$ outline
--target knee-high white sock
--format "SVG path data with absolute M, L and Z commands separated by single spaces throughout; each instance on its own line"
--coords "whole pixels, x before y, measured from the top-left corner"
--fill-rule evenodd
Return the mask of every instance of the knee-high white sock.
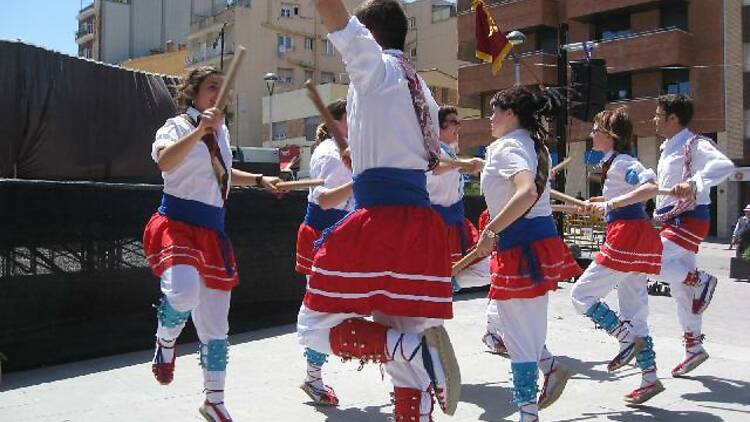
M 204 381 L 204 385 L 206 400 L 211 403 L 222 403 L 224 400 L 224 389 L 225 385 L 226 371 L 211 371 L 203 370 Z
M 545 375 L 549 374 L 556 365 L 556 361 L 555 357 L 551 354 L 545 346 L 543 349 L 539 363 L 539 367 L 542 372 Z

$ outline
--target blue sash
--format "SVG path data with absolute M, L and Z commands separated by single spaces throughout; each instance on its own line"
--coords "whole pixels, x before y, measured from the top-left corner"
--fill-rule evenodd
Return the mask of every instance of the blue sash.
M 468 248 L 468 240 L 466 236 L 466 231 L 464 227 L 464 205 L 462 200 L 459 201 L 450 206 L 446 207 L 434 204 L 433 203 L 432 208 L 439 213 L 443 221 L 448 226 L 455 226 L 459 229 L 462 252 L 466 252 Z
M 395 168 L 371 168 L 353 177 L 353 191 L 356 209 L 387 205 L 408 205 L 430 207 L 429 195 L 426 189 L 426 176 L 423 170 L 411 170 Z
M 499 233 L 498 250 L 503 251 L 519 246 L 522 248 L 523 260 L 521 264 L 522 271 L 526 274 L 528 274 L 534 283 L 540 283 L 544 281 L 542 276 L 541 269 L 531 246 L 535 242 L 547 238 L 559 236 L 554 220 L 552 216 L 541 216 L 532 218 L 520 218 Z
M 616 220 L 633 220 L 648 219 L 644 206 L 640 203 L 636 203 L 627 206 L 612 210 L 606 215 L 605 219 L 606 223 L 610 223 Z
M 697 219 L 710 220 L 710 210 L 708 204 L 701 205 L 697 205 L 693 210 L 686 211 L 674 218 L 674 220 L 679 220 L 680 217 L 686 217 L 693 218 Z M 674 206 L 668 206 L 657 210 L 657 214 L 662 214 L 670 211 Z
M 426 176 L 423 170 L 411 170 L 395 168 L 371 168 L 353 177 L 353 192 L 356 209 L 388 205 L 408 205 L 430 207 L 429 195 L 426 189 Z M 314 250 L 318 250 L 330 234 L 347 219 L 348 214 L 334 224 L 325 229 L 314 243 Z
M 217 234 L 217 236 L 226 272 L 230 277 L 234 275 L 234 271 L 230 262 L 231 244 L 224 231 L 225 211 L 224 207 L 216 207 L 194 200 L 187 200 L 163 193 L 161 203 L 157 210 L 159 214 L 167 217 L 187 224 L 212 230 Z
M 315 203 L 308 202 L 304 223 L 309 226 L 317 230 L 322 231 L 333 225 L 347 215 L 347 211 L 336 209 L 331 209 L 325 210 Z

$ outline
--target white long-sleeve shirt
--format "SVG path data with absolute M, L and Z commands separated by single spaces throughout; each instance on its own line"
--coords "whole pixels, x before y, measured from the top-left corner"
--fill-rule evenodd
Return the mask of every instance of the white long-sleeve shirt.
M 653 170 L 645 168 L 637 159 L 627 154 L 618 154 L 611 163 L 602 191 L 604 196 L 608 199 L 612 199 L 631 192 L 649 181 L 656 181 L 656 174 Z M 608 161 L 615 152 L 611 151 L 604 156 L 603 162 Z
M 224 203 L 218 183 L 212 166 L 210 152 L 204 142 L 198 141 L 184 159 L 173 169 L 167 172 L 161 172 L 164 181 L 163 192 L 179 198 L 198 201 L 216 207 L 222 207 Z M 153 160 L 158 163 L 158 151 L 174 143 L 191 133 L 195 128 L 184 116 L 180 115 L 169 119 L 157 132 L 152 147 L 151 155 Z M 231 174 L 232 158 L 229 140 L 229 133 L 226 125 L 222 124 L 220 129 L 216 132 L 217 140 L 221 155 L 229 173 L 228 183 L 231 187 Z M 186 113 L 195 120 L 200 116 L 200 112 L 192 107 L 187 109 Z
M 311 157 L 310 164 L 310 178 L 324 180 L 324 185 L 311 188 L 308 197 L 308 201 L 319 205 L 319 199 L 321 194 L 327 191 L 344 185 L 352 180 L 352 171 L 345 166 L 341 159 L 339 149 L 334 140 L 329 138 L 319 144 L 315 149 Z M 337 205 L 333 208 L 340 210 L 351 211 L 355 208 L 353 198 L 349 198 L 348 200 Z
M 696 182 L 697 191 L 696 200 L 697 205 L 705 205 L 710 204 L 710 188 L 717 185 L 726 179 L 734 169 L 734 164 L 709 141 L 705 139 L 699 138 L 692 147 L 692 161 L 690 167 L 693 176 L 687 180 Z M 657 168 L 659 189 L 670 189 L 679 183 L 683 182 L 682 177 L 685 159 L 684 152 L 685 143 L 696 135 L 686 128 L 661 144 L 661 154 Z M 673 205 L 678 201 L 676 197 L 658 195 L 656 201 L 657 209 Z
M 353 15 L 345 28 L 329 34 L 328 37 L 342 57 L 350 82 L 347 98 L 348 141 L 351 149 L 353 172 L 355 176 L 370 168 L 384 167 L 425 170 L 428 166 L 427 154 L 424 147 L 423 134 L 415 113 L 407 80 L 395 55 L 403 55 L 402 51 L 392 50 L 384 51 L 377 43 L 368 29 Z M 438 106 L 424 81 L 419 78 L 430 113 L 435 133 L 439 133 L 438 120 Z
M 447 207 L 456 203 L 463 198 L 463 176 L 456 168 L 439 175 L 436 175 L 431 172 L 427 172 L 427 188 L 430 198 L 431 204 Z M 441 158 L 452 159 L 456 159 L 456 155 L 453 151 L 452 147 L 441 141 Z

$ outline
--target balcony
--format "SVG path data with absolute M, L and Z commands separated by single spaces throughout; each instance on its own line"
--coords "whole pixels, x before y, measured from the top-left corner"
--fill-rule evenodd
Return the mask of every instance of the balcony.
M 682 65 L 689 66 L 693 64 L 696 53 L 694 39 L 692 34 L 679 29 L 659 29 L 661 30 L 643 32 L 629 35 L 625 37 L 600 41 L 595 48 L 594 56 L 606 59 L 609 73 L 615 73 L 656 68 L 674 65 Z M 569 60 L 575 60 L 584 59 L 583 51 L 577 51 L 569 53 Z
M 235 9 L 238 7 L 251 8 L 251 0 L 233 0 L 225 2 L 227 4 L 217 4 L 213 1 L 211 7 L 195 14 L 191 18 L 191 37 L 197 33 L 204 33 L 220 27 L 226 22 L 235 22 Z
M 221 59 L 221 53 L 220 48 L 210 48 L 200 51 L 190 52 L 185 59 L 185 66 L 192 68 L 202 66 L 215 65 L 218 69 Z M 233 58 L 234 51 L 232 47 L 225 45 L 224 54 L 224 63 L 226 67 L 229 64 Z
M 87 22 L 79 24 L 79 29 L 75 33 L 76 43 L 80 45 L 92 41 L 94 38 L 94 27 L 92 23 Z
M 575 0 L 571 1 L 566 1 L 566 15 L 569 19 L 583 22 L 587 22 L 593 19 L 598 15 L 603 13 L 628 10 L 637 11 L 644 9 L 652 8 L 662 3 L 662 1 L 654 0 Z
M 84 6 L 79 12 L 78 19 L 80 21 L 87 19 L 95 14 L 94 0 L 90 0 L 88 5 Z
M 558 0 L 508 0 L 499 2 L 487 1 L 487 8 L 500 29 L 506 33 L 513 30 L 532 28 L 543 26 L 557 28 L 559 23 L 558 14 Z M 459 10 L 457 26 L 458 30 L 459 50 L 458 56 L 460 60 L 473 61 L 475 37 L 475 13 L 471 11 L 471 0 L 458 0 L 458 6 Z
M 479 95 L 486 92 L 492 92 L 512 86 L 515 81 L 515 65 L 513 59 L 509 57 L 504 61 L 501 71 L 496 75 L 492 75 L 490 63 L 463 66 L 459 68 L 458 85 L 461 106 L 479 108 Z M 538 52 L 534 52 L 521 55 L 521 85 L 535 85 L 541 83 L 549 85 L 556 84 L 557 80 L 556 59 L 555 55 Z

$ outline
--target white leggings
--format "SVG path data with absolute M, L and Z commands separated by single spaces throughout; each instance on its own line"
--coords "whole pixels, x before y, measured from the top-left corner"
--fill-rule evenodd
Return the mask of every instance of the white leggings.
M 172 307 L 179 312 L 191 311 L 191 317 L 200 341 L 205 344 L 212 340 L 227 338 L 229 328 L 228 315 L 230 305 L 231 291 L 211 289 L 205 286 L 197 269 L 189 265 L 176 265 L 164 270 L 161 279 L 161 290 Z M 157 329 L 157 336 L 166 340 L 175 340 L 184 328 L 184 324 L 179 325 L 172 328 L 162 327 L 160 323 Z
M 699 336 L 702 332 L 702 314 L 697 315 L 692 312 L 693 288 L 684 284 L 684 281 L 688 273 L 696 270 L 696 254 L 684 248 L 669 240 L 662 237 L 663 250 L 661 272 L 658 276 L 654 277 L 656 280 L 669 283 L 671 294 L 677 305 L 678 320 L 684 332 L 690 332 Z

